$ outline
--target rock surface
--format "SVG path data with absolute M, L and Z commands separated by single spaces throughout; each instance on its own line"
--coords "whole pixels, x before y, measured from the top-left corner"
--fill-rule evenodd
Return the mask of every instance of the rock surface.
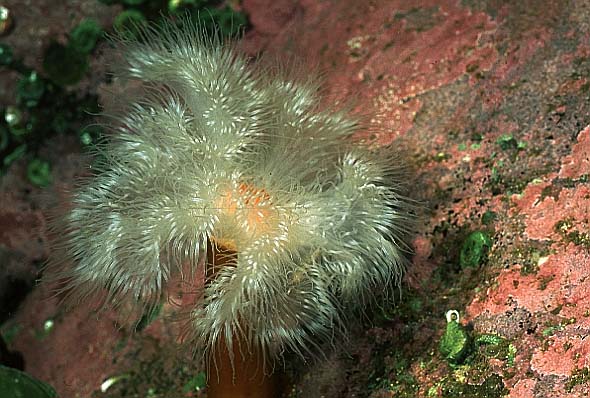
M 590 395 L 590 181 L 590 1 L 404 0 L 243 0 L 241 7 L 249 16 L 252 27 L 240 44 L 249 54 L 263 53 L 316 70 L 323 76 L 327 101 L 342 102 L 353 98 L 357 112 L 371 116 L 371 128 L 356 137 L 380 145 L 390 144 L 409 156 L 413 194 L 424 206 L 414 246 L 413 263 L 407 274 L 399 305 L 378 310 L 378 316 L 354 330 L 348 342 L 337 347 L 325 361 L 299 369 L 292 397 L 527 397 L 584 397 Z M 98 319 L 83 306 L 66 314 L 56 306 L 57 298 L 47 298 L 47 287 L 37 286 L 1 330 L 16 333 L 8 348 L 23 355 L 27 372 L 53 385 L 62 397 L 85 397 L 97 392 L 103 380 L 114 375 L 132 375 L 147 386 L 157 382 L 180 392 L 192 370 L 190 359 L 177 355 L 173 327 L 160 319 L 136 335 L 118 327 L 116 315 L 107 312 Z M 0 240 L 3 271 L 31 285 L 39 270 L 35 265 L 47 257 L 45 211 L 82 170 L 83 160 L 75 146 L 64 137 L 45 150 L 54 163 L 54 185 L 48 189 L 50 200 L 40 200 L 41 191 L 26 184 L 24 163 L 16 162 L 0 181 Z M 29 4 L 37 19 L 17 14 L 15 30 L 6 38 L 33 68 L 50 37 L 64 35 L 82 15 L 106 19 L 114 11 L 92 0 L 63 3 L 41 0 Z M 458 309 L 463 325 L 473 339 L 470 355 L 460 364 L 448 364 L 438 351 L 438 342 L 445 329 L 445 311 Z M 484 231 L 494 242 L 477 267 L 465 267 L 460 263 L 466 237 L 473 231 Z M 0 71 L 1 106 L 10 105 L 14 94 L 13 73 Z M 81 83 L 79 89 L 94 92 L 107 81 L 99 73 Z M 44 334 L 46 320 L 53 320 L 53 327 Z M 16 2 L 6 1 L 6 6 L 18 9 Z M 8 287 L 5 276 L 0 289 Z

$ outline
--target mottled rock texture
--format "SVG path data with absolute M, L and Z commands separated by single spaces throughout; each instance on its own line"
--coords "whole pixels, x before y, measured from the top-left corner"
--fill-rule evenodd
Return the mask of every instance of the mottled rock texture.
M 357 327 L 347 343 L 338 345 L 326 360 L 310 367 L 297 366 L 293 397 L 446 397 L 465 396 L 531 398 L 588 396 L 590 392 L 590 181 L 590 1 L 404 0 L 243 0 L 241 7 L 248 13 L 252 26 L 240 45 L 247 52 L 302 64 L 304 70 L 315 70 L 323 76 L 327 101 L 354 100 L 355 110 L 370 116 L 371 126 L 357 138 L 394 146 L 407 155 L 414 195 L 423 205 L 411 266 L 397 308 L 376 309 L 380 315 Z M 123 373 L 157 375 L 139 380 L 147 385 L 163 378 L 162 384 L 181 392 L 188 363 L 174 352 L 173 327 L 160 320 L 132 337 L 117 327 L 114 314 L 107 314 L 98 319 L 81 308 L 67 314 L 59 311 L 43 286 L 33 291 L 10 321 L 21 329 L 8 348 L 22 352 L 28 372 L 54 385 L 63 397 L 89 396 L 106 377 Z M 0 182 L 0 241 L 15 275 L 29 274 L 28 283 L 35 277 L 34 263 L 47 257 L 44 211 L 50 202 L 39 200 L 39 190 L 24 183 L 24 164 L 16 162 Z M 50 35 L 64 34 L 81 15 L 107 19 L 109 10 L 92 0 L 58 3 L 42 0 L 29 3 L 37 18 L 16 15 L 18 25 L 7 39 L 32 67 Z M 457 309 L 474 342 L 471 353 L 463 364 L 450 366 L 437 351 L 448 309 Z M 54 160 L 55 183 L 48 191 L 56 198 L 83 167 L 75 146 L 65 139 L 51 144 L 48 155 Z M 478 268 L 462 268 L 458 262 L 464 240 L 471 231 L 486 231 L 494 243 Z M 0 71 L 2 106 L 10 105 L 14 75 Z M 93 74 L 79 89 L 93 91 L 107 80 Z M 35 333 L 47 318 L 55 319 L 54 330 L 42 339 Z M 498 335 L 497 343 L 475 343 L 480 336 Z

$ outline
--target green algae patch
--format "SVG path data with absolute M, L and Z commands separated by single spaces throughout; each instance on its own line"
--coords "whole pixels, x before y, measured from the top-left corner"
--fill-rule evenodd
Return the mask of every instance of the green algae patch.
M 0 398 L 57 398 L 58 396 L 54 389 L 50 386 L 34 378 L 28 374 L 11 368 L 0 365 Z
M 367 386 L 367 391 L 386 391 L 396 397 L 401 398 L 412 398 L 416 397 L 420 386 L 418 382 L 412 373 L 410 366 L 410 362 L 405 353 L 395 352 L 390 352 L 389 355 L 380 358 L 376 361 L 375 366 L 369 377 L 370 380 Z
M 461 383 L 455 380 L 448 380 L 442 387 L 442 397 L 445 398 L 468 397 L 475 398 L 499 398 L 504 396 L 509 393 L 504 384 L 500 375 L 496 374 L 493 374 L 484 380 L 482 384 L 473 384 Z
M 467 236 L 462 246 L 460 254 L 460 264 L 463 269 L 471 267 L 476 267 L 482 264 L 485 260 L 489 249 L 492 245 L 492 240 L 486 232 L 480 231 L 476 231 Z
M 482 224 L 487 225 L 492 225 L 493 223 L 498 217 L 497 213 L 493 211 L 488 210 L 482 215 L 481 220 Z
M 27 170 L 27 176 L 29 181 L 36 186 L 41 187 L 46 187 L 51 184 L 52 180 L 51 169 L 49 162 L 41 159 L 35 158 L 28 163 Z
M 203 390 L 206 386 L 207 381 L 205 372 L 199 372 L 187 382 L 184 386 L 182 391 L 185 393 L 197 392 Z
M 45 81 L 34 71 L 32 71 L 20 79 L 17 84 L 17 93 L 16 95 L 18 103 L 23 105 L 29 109 L 38 105 L 45 91 Z
M 478 336 L 474 339 L 475 345 L 478 346 L 479 351 L 485 359 L 494 358 L 505 361 L 508 366 L 513 367 L 515 358 L 518 349 L 506 339 L 495 334 L 484 334 Z
M 578 369 L 574 369 L 571 374 L 570 380 L 567 383 L 565 387 L 566 392 L 570 393 L 574 388 L 575 386 L 583 384 L 587 384 L 590 380 L 590 368 L 585 367 Z
M 468 334 L 464 327 L 460 324 L 458 312 L 453 310 L 447 312 L 447 323 L 445 332 L 442 337 L 439 346 L 439 351 L 448 362 L 452 365 L 456 365 L 462 363 L 470 351 L 470 339 Z
M 22 329 L 23 328 L 21 324 L 16 323 L 10 324 L 7 323 L 0 326 L 0 338 L 4 339 L 5 343 L 9 345 L 11 344 Z
M 89 53 L 95 48 L 97 41 L 102 37 L 102 29 L 94 19 L 88 18 L 84 20 L 70 32 L 70 45 L 82 53 Z
M 476 398 L 498 398 L 506 395 L 509 391 L 505 388 L 501 375 L 490 372 L 489 359 L 498 359 L 504 361 L 506 367 L 502 372 L 505 377 L 514 365 L 517 349 L 509 340 L 495 334 L 471 335 L 465 328 L 457 335 L 457 326 L 450 332 L 456 335 L 455 347 L 466 347 L 464 356 L 460 363 L 449 362 L 453 371 L 437 382 L 429 391 L 429 396 L 451 398 L 462 396 Z M 464 332 L 467 337 L 462 337 Z
M 12 48 L 9 46 L 5 44 L 0 44 L 0 65 L 4 66 L 8 66 L 12 63 L 14 58 Z
M 115 31 L 118 34 L 128 39 L 131 39 L 138 36 L 140 31 L 141 27 L 147 25 L 148 21 L 140 11 L 132 9 L 123 11 L 117 15 L 113 23 L 113 27 Z
M 87 71 L 89 65 L 87 55 L 70 46 L 64 46 L 54 41 L 47 49 L 44 55 L 43 66 L 45 72 L 53 82 L 60 86 L 65 86 L 74 84 L 80 81 Z
M 554 227 L 554 231 L 560 235 L 563 240 L 567 243 L 573 243 L 576 245 L 581 246 L 587 249 L 590 249 L 590 234 L 587 232 L 581 232 L 575 229 L 576 223 L 573 218 L 568 218 L 557 222 Z

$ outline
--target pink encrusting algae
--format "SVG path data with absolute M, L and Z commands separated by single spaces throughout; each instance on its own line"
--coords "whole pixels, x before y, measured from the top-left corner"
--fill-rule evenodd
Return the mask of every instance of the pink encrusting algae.
M 357 132 L 352 138 L 380 143 L 392 142 L 407 153 L 417 172 L 411 182 L 426 210 L 414 242 L 415 256 L 406 277 L 399 307 L 383 309 L 383 316 L 369 325 L 359 323 L 346 347 L 338 347 L 325 361 L 306 372 L 293 387 L 293 395 L 338 398 L 346 396 L 397 397 L 451 397 L 458 396 L 528 398 L 580 398 L 590 395 L 590 369 L 587 340 L 590 302 L 588 243 L 590 84 L 590 8 L 587 1 L 529 0 L 513 2 L 487 0 L 393 1 L 242 0 L 240 7 L 249 14 L 252 26 L 238 46 L 251 55 L 267 52 L 273 57 L 291 59 L 319 71 L 326 83 L 323 103 L 336 106 L 351 98 L 361 114 L 373 115 L 379 130 Z M 144 395 L 156 382 L 145 367 L 166 358 L 166 370 L 181 369 L 186 360 L 170 354 L 173 340 L 170 325 L 159 318 L 143 331 L 127 339 L 129 348 L 118 352 L 114 339 L 105 339 L 105 332 L 119 338 L 108 316 L 97 322 L 95 331 L 85 327 L 85 313 L 76 311 L 60 315 L 53 334 L 38 342 L 31 333 L 21 332 L 10 346 L 25 356 L 30 373 L 53 383 L 63 395 L 90 395 L 102 376 L 132 373 L 133 378 L 121 381 L 121 389 L 134 387 Z M 455 308 L 474 341 L 500 342 L 496 345 L 476 343 L 465 363 L 451 366 L 436 349 L 445 328 L 444 313 Z M 23 234 L 47 240 L 36 228 L 29 230 L 15 222 L 28 197 L 3 190 L 3 204 L 14 208 L 1 210 L 11 227 L 1 240 L 24 253 L 33 246 L 35 259 L 45 250 L 43 244 L 25 246 Z M 43 285 L 26 302 L 15 319 L 27 330 L 40 328 L 43 318 L 55 313 L 54 301 L 41 302 Z M 458 264 L 463 243 L 473 231 L 489 236 L 492 242 L 478 266 L 463 268 Z M 62 145 L 52 156 L 56 159 L 55 172 L 67 177 L 77 171 L 62 158 L 73 151 Z M 17 181 L 23 170 L 15 165 L 4 178 Z M 97 364 L 91 370 L 67 365 L 90 360 Z M 23 41 L 15 51 L 35 60 Z M 22 217 L 38 225 L 34 208 Z M 97 355 L 98 340 L 104 341 L 104 356 Z M 35 30 L 29 18 L 24 18 L 22 26 Z M 67 4 L 50 4 L 67 14 Z M 181 376 L 170 376 L 182 390 Z M 62 177 L 59 185 L 69 186 L 69 178 Z M 68 337 L 81 343 L 67 346 Z M 191 306 L 195 297 L 182 297 Z M 249 189 L 260 192 L 261 187 L 253 184 Z

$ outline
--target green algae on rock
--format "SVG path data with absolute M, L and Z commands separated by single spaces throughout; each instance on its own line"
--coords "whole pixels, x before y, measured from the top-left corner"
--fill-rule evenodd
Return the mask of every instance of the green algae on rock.
M 124 11 L 117 15 L 113 23 L 113 27 L 116 32 L 122 36 L 129 39 L 135 38 L 139 33 L 141 27 L 147 25 L 147 20 L 143 14 L 139 10 L 129 9 Z
M 439 351 L 451 365 L 460 364 L 468 354 L 470 346 L 470 339 L 468 334 L 459 321 L 459 313 L 455 310 L 449 310 L 446 314 L 447 323 L 446 330 L 441 339 L 439 346 Z
M 49 162 L 37 158 L 30 161 L 27 170 L 27 176 L 30 182 L 39 187 L 45 187 L 49 185 L 52 181 L 51 174 L 51 168 Z
M 13 52 L 11 47 L 5 44 L 0 44 L 0 65 L 2 65 L 6 66 L 11 64 L 13 60 Z
M 470 234 L 465 240 L 462 246 L 460 254 L 460 262 L 461 268 L 476 267 L 483 263 L 488 251 L 492 244 L 492 240 L 486 232 L 481 231 L 477 231 Z
M 493 374 L 485 379 L 482 384 L 467 384 L 454 382 L 446 384 L 442 389 L 442 397 L 445 398 L 467 397 L 476 398 L 499 398 L 505 396 L 508 392 L 504 384 L 500 375 L 496 374 Z
M 34 70 L 20 79 L 17 84 L 17 101 L 25 106 L 29 108 L 37 106 L 45 91 L 45 83 L 41 77 Z
M 0 365 L 0 392 L 2 393 L 1 397 L 22 398 L 57 398 L 58 395 L 52 387 L 36 379 L 24 372 L 11 368 Z
M 74 84 L 81 80 L 88 68 L 87 55 L 70 46 L 64 46 L 54 41 L 47 49 L 44 55 L 43 68 L 51 80 L 59 86 L 65 86 Z
M 98 40 L 102 35 L 102 29 L 94 19 L 87 18 L 80 22 L 70 33 L 70 45 L 83 53 L 90 53 L 94 48 Z

